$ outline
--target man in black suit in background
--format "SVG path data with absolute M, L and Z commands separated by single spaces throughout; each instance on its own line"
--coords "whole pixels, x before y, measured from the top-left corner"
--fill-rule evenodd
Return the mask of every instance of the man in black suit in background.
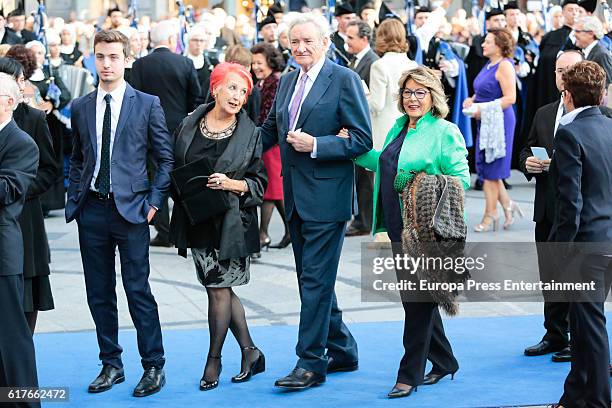
M 150 54 L 134 62 L 131 73 L 131 85 L 138 90 L 153 95 L 158 96 L 165 114 L 167 127 L 171 135 L 185 117 L 197 107 L 203 100 L 202 91 L 198 80 L 197 73 L 191 60 L 175 53 L 178 32 L 176 24 L 172 21 L 166 20 L 157 24 L 151 31 L 151 40 L 154 44 L 155 48 Z M 150 241 L 152 246 L 171 246 L 168 236 L 169 230 L 169 210 L 166 198 L 156 217 L 154 224 L 158 235 Z
M 8 25 L 11 31 L 20 39 L 20 43 L 24 45 L 31 41 L 37 40 L 36 34 L 30 31 L 25 29 L 26 18 L 24 10 L 20 9 L 16 9 L 8 14 L 7 19 Z
M 612 53 L 598 42 L 605 34 L 603 26 L 597 17 L 592 16 L 588 16 L 579 20 L 576 25 L 574 31 L 576 38 L 576 46 L 581 49 L 585 56 L 586 60 L 595 62 L 603 68 L 606 74 L 606 87 L 612 83 Z
M 372 63 L 379 59 L 378 55 L 371 49 L 370 44 L 372 33 L 370 26 L 366 23 L 362 21 L 351 21 L 346 28 L 348 51 L 354 56 L 348 67 L 357 73 L 369 89 L 370 83 L 370 70 Z M 358 211 L 354 219 L 347 230 L 346 236 L 354 236 L 367 235 L 371 232 L 372 220 L 373 173 L 362 167 L 356 165 L 355 178 L 357 195 Z
M 553 143 L 560 120 L 564 113 L 564 107 L 560 100 L 542 107 L 537 111 L 529 135 L 526 145 L 520 153 L 520 167 L 528 180 L 535 177 L 536 187 L 534 205 L 535 239 L 536 243 L 548 242 L 554 219 L 555 209 L 554 185 L 548 171 L 550 160 L 542 161 L 536 158 L 531 151 L 531 147 L 545 147 L 550 158 L 553 153 Z M 538 356 L 555 352 L 552 358 L 556 362 L 567 362 L 571 360 L 568 335 L 569 329 L 568 315 L 569 311 L 569 303 L 548 301 L 545 293 L 544 311 L 544 325 L 546 332 L 542 340 L 538 343 L 525 349 L 524 354 L 528 356 Z M 582 55 L 579 51 L 571 50 L 561 53 L 557 59 L 555 68 L 556 84 L 559 91 L 563 91 L 562 73 L 571 66 L 584 60 Z M 550 281 L 553 277 L 554 272 L 550 266 L 550 258 L 551 254 L 547 252 L 547 245 L 537 246 L 539 273 L 542 281 Z M 600 111 L 608 117 L 612 117 L 612 110 L 606 107 L 600 106 Z
M 559 265 L 576 265 L 578 268 L 566 268 L 573 282 L 595 282 L 596 292 L 582 291 L 569 304 L 570 327 L 572 350 L 571 370 L 566 379 L 560 403 L 561 407 L 576 407 L 605 408 L 610 407 L 611 399 L 609 376 L 609 346 L 604 309 L 604 300 L 608 293 L 612 268 L 612 146 L 612 119 L 603 116 L 598 106 L 602 103 L 605 92 L 605 73 L 599 65 L 591 61 L 582 61 L 568 68 L 563 74 L 563 103 L 568 113 L 562 118 L 553 143 L 554 150 L 550 170 L 556 189 L 555 194 L 557 205 L 550 241 L 567 245 L 569 251 L 562 251 L 558 256 Z
M 0 9 L 0 44 L 6 44 L 10 45 L 21 44 L 21 39 L 14 34 L 11 30 L 6 28 L 6 22 L 3 11 L 4 10 Z
M 348 66 L 353 56 L 351 53 L 346 50 L 345 46 L 347 37 L 346 30 L 348 24 L 356 19 L 356 12 L 355 10 L 349 1 L 335 3 L 335 17 L 338 23 L 338 30 L 331 35 L 331 41 L 335 49 L 335 54 L 334 58 L 336 62 L 342 66 Z
M 13 112 L 21 98 L 19 88 L 15 80 L 7 74 L 0 72 L 0 311 L 2 315 L 0 322 L 0 387 L 38 387 L 34 346 L 31 333 L 24 314 L 23 305 L 23 265 L 24 259 L 22 235 L 18 220 L 24 204 L 29 186 L 36 176 L 39 152 L 35 142 L 28 134 L 20 130 L 12 118 Z M 2 407 L 40 407 L 40 403 L 12 403 L 3 402 Z

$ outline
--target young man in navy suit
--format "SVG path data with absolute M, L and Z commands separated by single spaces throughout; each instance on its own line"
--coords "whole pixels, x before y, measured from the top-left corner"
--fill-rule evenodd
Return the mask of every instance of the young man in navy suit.
M 566 379 L 560 407 L 569 407 L 610 408 L 611 398 L 609 376 L 609 346 L 603 303 L 608 293 L 612 268 L 612 120 L 603 115 L 599 108 L 605 92 L 606 74 L 596 62 L 584 61 L 572 66 L 564 72 L 562 78 L 564 86 L 563 103 L 568 113 L 563 116 L 555 136 L 550 171 L 556 187 L 556 209 L 554 222 L 549 242 L 565 243 L 569 250 L 561 252 L 558 265 L 571 265 L 565 273 L 576 282 L 595 282 L 596 291 L 582 291 L 577 298 L 572 298 L 569 308 L 570 332 L 572 355 L 571 370 Z
M 96 393 L 108 390 L 115 384 L 125 381 L 121 357 L 122 349 L 118 342 L 118 323 L 115 286 L 115 247 L 119 248 L 123 284 L 127 297 L 130 314 L 137 332 L 138 346 L 145 372 L 132 395 L 140 397 L 158 392 L 165 383 L 162 336 L 156 303 L 149 286 L 149 226 L 168 192 L 173 161 L 172 147 L 163 112 L 158 98 L 135 90 L 123 80 L 129 46 L 128 39 L 117 30 L 97 32 L 94 41 L 96 67 L 100 82 L 97 90 L 73 102 L 71 119 L 74 141 L 66 208 L 67 223 L 76 218 L 89 307 L 95 324 L 103 367 L 99 375 L 89 386 L 89 392 Z M 149 182 L 146 165 L 149 148 L 155 158 L 157 171 L 153 182 Z
M 281 77 L 276 98 L 268 117 L 261 129 L 264 150 L 276 144 L 280 145 L 285 200 L 302 304 L 300 314 L 299 337 L 296 351 L 299 359 L 295 368 L 288 376 L 276 381 L 276 386 L 293 389 L 302 389 L 325 382 L 327 372 L 356 370 L 358 366 L 357 344 L 342 319 L 342 314 L 337 304 L 334 288 L 346 224 L 353 214 L 354 170 L 352 159 L 372 149 L 370 116 L 361 81 L 357 74 L 324 58 L 329 40 L 326 23 L 311 15 L 304 15 L 293 20 L 290 26 L 290 39 L 293 56 L 301 68 Z M 336 137 L 341 128 L 348 128 L 349 138 Z

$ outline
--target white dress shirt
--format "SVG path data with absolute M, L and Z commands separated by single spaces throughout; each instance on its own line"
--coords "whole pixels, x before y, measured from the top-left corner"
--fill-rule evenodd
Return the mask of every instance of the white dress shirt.
M 560 121 L 564 114 L 564 109 L 563 98 L 561 98 L 558 108 L 555 120 L 555 123 L 553 137 L 555 135 L 560 123 Z
M 597 40 L 595 40 L 588 46 L 582 50 L 582 51 L 584 55 L 584 59 L 587 60 L 593 48 L 597 45 L 599 41 Z
M 106 105 L 104 98 L 108 92 L 104 91 L 101 87 L 98 86 L 96 102 L 96 147 L 97 149 L 96 162 L 90 188 L 95 191 L 95 184 L 99 171 L 101 162 L 102 136 L 104 116 Z M 112 156 L 116 130 L 121 110 L 123 100 L 126 89 L 126 82 L 122 80 L 121 84 L 114 90 L 110 92 L 111 98 L 110 106 L 111 112 L 110 156 L 112 164 Z M 111 192 L 112 190 L 112 171 L 111 173 L 110 179 L 111 183 Z
M 355 55 L 354 68 L 356 69 L 361 61 L 370 50 L 371 49 L 370 45 L 367 45 L 363 50 Z
M 570 112 L 565 114 L 559 121 L 559 125 L 561 125 L 565 126 L 573 122 L 579 113 L 580 113 L 585 110 L 594 107 L 592 106 L 586 106 L 578 108 L 577 108 Z
M 308 72 L 304 72 L 303 69 L 300 69 L 300 73 L 289 104 L 288 107 L 289 112 L 297 92 L 299 88 L 300 81 L 303 75 L 307 75 L 307 78 L 304 91 L 298 112 L 297 113 L 296 119 L 294 124 L 290 131 L 295 131 L 295 127 L 297 124 L 298 120 L 297 120 L 300 116 L 303 103 L 313 86 L 325 62 L 326 58 L 325 56 L 322 56 L 320 60 L 311 67 Z M 317 145 L 315 136 L 313 150 L 311 154 L 312 159 L 317 157 L 316 150 Z

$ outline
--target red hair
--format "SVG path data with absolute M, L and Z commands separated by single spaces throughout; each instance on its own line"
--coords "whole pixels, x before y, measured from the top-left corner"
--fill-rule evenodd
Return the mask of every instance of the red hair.
M 234 73 L 240 76 L 247 84 L 247 97 L 251 93 L 253 86 L 253 81 L 250 73 L 245 67 L 241 65 L 236 63 L 225 62 L 219 64 L 215 67 L 211 73 L 210 80 L 210 84 L 211 94 L 214 94 L 215 89 L 222 83 L 224 82 L 227 77 L 230 73 Z

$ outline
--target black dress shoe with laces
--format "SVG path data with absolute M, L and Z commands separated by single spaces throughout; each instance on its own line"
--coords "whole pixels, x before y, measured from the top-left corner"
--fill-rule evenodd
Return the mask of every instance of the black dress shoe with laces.
M 406 389 L 402 389 L 395 386 L 393 388 L 387 395 L 389 399 L 407 397 L 414 391 L 415 392 L 417 391 L 417 387 L 408 385 Z
M 570 362 L 572 357 L 571 349 L 570 347 L 566 347 L 560 351 L 556 352 L 551 358 L 553 362 Z
M 98 393 L 106 391 L 111 389 L 114 384 L 121 383 L 125 381 L 124 370 L 105 364 L 97 378 L 88 386 L 88 393 Z
M 150 246 L 159 247 L 172 247 L 173 245 L 168 240 L 163 238 L 158 235 L 157 236 L 150 240 Z
M 278 387 L 287 389 L 298 390 L 304 389 L 324 383 L 326 379 L 323 375 L 297 367 L 287 376 L 279 379 L 275 382 L 275 386 Z
M 455 375 L 456 371 L 455 372 L 443 373 L 437 373 L 431 372 L 425 375 L 422 385 L 433 385 L 437 383 L 443 378 L 450 374 L 451 376 L 451 380 L 453 380 Z
M 350 372 L 358 370 L 358 362 L 343 363 L 337 361 L 332 357 L 328 355 L 327 374 L 338 372 Z
M 156 393 L 160 391 L 165 384 L 166 380 L 164 371 L 162 368 L 150 367 L 144 371 L 143 375 L 140 381 L 135 388 L 133 392 L 133 396 L 138 397 L 143 397 L 151 395 Z
M 543 340 L 535 345 L 526 348 L 524 351 L 525 356 L 538 356 L 552 353 L 557 352 L 563 350 L 566 346 L 562 345 L 558 345 L 546 340 Z

